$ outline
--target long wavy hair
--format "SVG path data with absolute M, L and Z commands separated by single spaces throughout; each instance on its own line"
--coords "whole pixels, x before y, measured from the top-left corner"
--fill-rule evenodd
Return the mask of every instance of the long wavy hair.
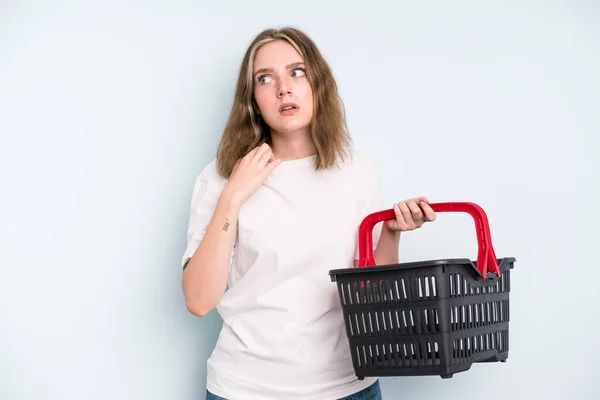
M 311 136 L 316 149 L 316 169 L 325 169 L 333 167 L 348 156 L 351 141 L 346 122 L 345 110 L 332 71 L 312 39 L 306 34 L 294 27 L 286 27 L 278 29 L 267 29 L 258 34 L 248 47 L 241 64 L 231 109 L 217 152 L 217 168 L 220 175 L 228 179 L 237 161 L 255 147 L 265 142 L 272 145 L 270 129 L 260 114 L 253 95 L 254 85 L 252 66 L 256 52 L 266 43 L 276 40 L 285 40 L 294 47 L 303 58 L 306 68 L 306 75 L 313 92 L 313 115 L 310 125 Z

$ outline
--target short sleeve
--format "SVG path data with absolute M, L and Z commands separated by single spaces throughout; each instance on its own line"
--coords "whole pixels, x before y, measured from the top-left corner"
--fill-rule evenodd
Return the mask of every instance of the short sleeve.
M 376 168 L 372 163 L 368 163 L 365 167 L 365 173 L 363 177 L 369 184 L 364 186 L 371 187 L 367 192 L 366 200 L 363 207 L 361 215 L 361 221 L 369 214 L 383 210 L 383 200 L 380 176 Z M 372 236 L 373 242 L 373 251 L 376 248 L 381 234 L 382 223 L 379 223 L 374 227 Z M 355 258 L 357 261 L 359 258 L 359 248 L 357 243 L 357 248 Z
M 214 160 L 205 167 L 197 177 L 195 181 L 191 198 L 188 227 L 187 232 L 187 242 L 181 262 L 182 269 L 193 255 L 204 236 L 215 211 L 217 203 L 226 182 L 217 172 L 216 167 L 216 161 Z

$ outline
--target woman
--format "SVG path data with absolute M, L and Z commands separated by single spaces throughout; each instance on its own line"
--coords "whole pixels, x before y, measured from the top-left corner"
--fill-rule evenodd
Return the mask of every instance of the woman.
M 307 35 L 293 27 L 261 32 L 250 45 L 242 61 L 232 109 L 215 159 L 204 168 L 196 180 L 192 198 L 187 247 L 182 260 L 184 270 L 182 284 L 187 308 L 193 315 L 204 316 L 216 306 L 223 320 L 223 326 L 215 348 L 208 361 L 207 399 L 381 399 L 377 378 L 357 379 L 354 373 L 337 291 L 327 275 L 330 269 L 355 266 L 357 258 L 357 232 L 360 222 L 367 214 L 382 209 L 379 181 L 375 167 L 364 155 L 351 151 L 343 108 L 331 70 L 315 45 Z M 424 197 L 395 203 L 396 219 L 384 222 L 373 234 L 376 264 L 398 263 L 399 232 L 417 228 L 436 217 Z

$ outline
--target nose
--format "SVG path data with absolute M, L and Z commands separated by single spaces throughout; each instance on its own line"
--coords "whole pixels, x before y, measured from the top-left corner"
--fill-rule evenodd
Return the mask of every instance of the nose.
M 279 98 L 280 98 L 286 95 L 291 95 L 292 93 L 291 87 L 287 84 L 288 83 L 283 82 L 280 87 L 277 94 Z

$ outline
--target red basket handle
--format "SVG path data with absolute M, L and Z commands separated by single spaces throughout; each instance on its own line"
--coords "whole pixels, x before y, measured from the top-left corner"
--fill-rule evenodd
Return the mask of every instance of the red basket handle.
M 433 203 L 428 205 L 436 212 L 465 212 L 470 214 L 473 218 L 475 223 L 478 245 L 477 268 L 484 279 L 486 278 L 487 272 L 496 273 L 499 278 L 501 275 L 496 256 L 492 245 L 489 224 L 487 216 L 482 208 L 476 204 L 468 202 L 445 202 L 443 203 Z M 396 218 L 393 208 L 373 213 L 364 218 L 359 228 L 359 258 L 358 267 L 376 266 L 373 256 L 372 230 L 377 223 Z

